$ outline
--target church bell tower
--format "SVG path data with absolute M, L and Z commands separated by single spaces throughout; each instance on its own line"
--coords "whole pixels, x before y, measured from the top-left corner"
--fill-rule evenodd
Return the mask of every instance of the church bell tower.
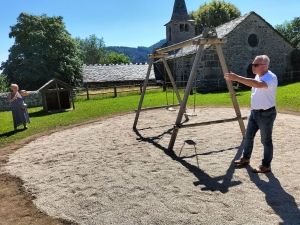
M 166 42 L 167 46 L 169 46 L 195 37 L 195 21 L 190 18 L 187 11 L 185 0 L 175 0 L 172 16 L 170 21 L 165 25 L 166 27 Z

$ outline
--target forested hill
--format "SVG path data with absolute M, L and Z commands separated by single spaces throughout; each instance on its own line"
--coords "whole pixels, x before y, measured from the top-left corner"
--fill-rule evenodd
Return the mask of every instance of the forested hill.
M 149 59 L 147 58 L 147 54 L 151 54 L 153 48 L 158 47 L 164 44 L 166 41 L 167 40 L 163 39 L 153 45 L 149 47 L 140 47 L 140 46 L 136 48 L 119 46 L 110 46 L 106 47 L 107 50 L 116 52 L 120 54 L 123 54 L 129 57 L 131 62 L 134 63 L 140 63 L 149 62 Z

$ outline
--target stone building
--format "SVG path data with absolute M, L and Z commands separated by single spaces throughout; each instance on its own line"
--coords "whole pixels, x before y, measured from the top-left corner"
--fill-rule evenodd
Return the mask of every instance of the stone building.
M 109 87 L 121 85 L 134 85 L 143 83 L 144 80 L 147 73 L 148 68 L 148 64 L 121 64 L 119 65 L 83 65 L 83 85 L 96 88 L 97 87 Z M 150 82 L 154 82 L 155 80 L 154 70 L 152 67 L 149 79 Z
M 186 5 L 184 0 L 175 0 L 175 2 L 171 19 L 165 26 L 166 26 L 166 44 L 163 46 L 168 46 L 194 37 L 195 35 L 195 27 L 194 25 L 195 21 L 191 19 L 187 12 L 187 10 Z
M 288 41 L 267 22 L 259 15 L 254 12 L 250 12 L 245 15 L 217 27 L 216 30 L 219 38 L 228 37 L 228 42 L 222 45 L 223 53 L 229 70 L 246 77 L 254 77 L 252 71 L 251 64 L 256 55 L 260 55 L 264 54 L 269 56 L 271 60 L 270 65 L 270 70 L 278 76 L 279 82 L 282 75 L 289 66 L 289 57 L 291 52 L 294 48 Z M 217 53 L 214 46 L 206 45 L 202 59 L 198 69 L 196 86 L 199 91 L 207 91 L 227 88 L 226 85 Z M 167 61 L 172 71 L 174 78 L 179 86 L 184 86 L 189 76 L 192 67 L 196 52 L 198 46 L 189 46 L 173 52 L 170 52 Z M 179 18 L 186 18 L 186 23 L 189 23 L 185 6 L 181 4 L 183 1 L 175 1 L 173 13 Z M 161 61 L 155 62 L 156 72 L 156 79 L 164 79 L 164 73 L 158 71 L 163 71 L 163 67 Z M 179 2 L 184 10 L 180 10 L 181 16 L 178 15 Z M 168 46 L 172 42 L 167 42 Z M 185 22 L 181 19 L 180 23 Z M 173 37 L 175 41 L 177 39 Z

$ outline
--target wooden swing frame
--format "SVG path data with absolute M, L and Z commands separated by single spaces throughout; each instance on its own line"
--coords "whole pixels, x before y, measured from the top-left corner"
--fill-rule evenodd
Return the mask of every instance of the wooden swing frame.
M 202 35 L 192 39 L 182 42 L 163 48 L 155 50 L 153 54 L 148 55 L 150 61 L 148 70 L 144 84 L 143 89 L 138 107 L 136 111 L 136 115 L 133 127 L 135 130 L 139 118 L 140 112 L 142 109 L 142 105 L 152 66 L 155 58 L 161 58 L 162 61 L 166 69 L 173 86 L 175 92 L 180 103 L 180 108 L 177 117 L 169 144 L 168 149 L 169 151 L 173 151 L 173 149 L 179 129 L 184 128 L 214 124 L 227 122 L 238 121 L 242 135 L 243 137 L 245 134 L 245 126 L 243 120 L 248 118 L 246 117 L 242 117 L 233 86 L 231 81 L 226 80 L 227 87 L 229 91 L 232 102 L 236 115 L 236 117 L 228 119 L 217 120 L 198 123 L 189 124 L 185 124 L 181 123 L 183 116 L 188 116 L 185 114 L 186 106 L 190 92 L 193 86 L 193 81 L 196 76 L 198 67 L 202 57 L 205 45 L 215 45 L 223 73 L 228 73 L 228 69 L 226 63 L 222 50 L 221 45 L 222 44 L 227 42 L 227 38 L 218 38 L 216 32 L 211 30 L 210 34 L 208 29 L 205 29 Z M 168 52 L 185 47 L 192 45 L 199 45 L 188 81 L 182 101 L 179 95 L 178 91 L 173 78 L 171 72 L 165 59 L 169 55 L 165 52 Z
M 159 54 L 150 54 L 146 56 L 151 59 L 149 64 L 147 73 L 142 90 L 142 91 L 138 107 L 135 111 L 136 111 L 136 115 L 133 127 L 135 130 L 139 117 L 141 111 L 151 110 L 161 108 L 166 108 L 174 106 L 180 105 L 181 101 L 182 101 L 179 93 L 174 80 L 173 76 L 165 58 L 169 55 L 166 53 L 163 53 Z M 158 106 L 145 108 L 142 108 L 142 105 L 146 91 L 150 75 L 151 69 L 153 65 L 154 59 L 157 59 L 155 58 L 160 58 L 162 61 L 167 72 L 169 78 L 171 82 L 174 92 L 176 95 L 179 104 L 175 104 L 162 106 Z M 185 115 L 185 119 L 188 121 L 189 119 L 187 115 Z

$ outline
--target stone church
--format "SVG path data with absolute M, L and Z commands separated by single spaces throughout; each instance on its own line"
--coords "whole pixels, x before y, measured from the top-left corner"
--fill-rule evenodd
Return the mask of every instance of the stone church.
M 289 66 L 289 57 L 291 52 L 294 48 L 288 41 L 267 22 L 261 16 L 254 12 L 249 12 L 243 16 L 221 25 L 215 28 L 219 38 L 228 37 L 228 42 L 222 45 L 222 49 L 227 64 L 228 70 L 246 77 L 254 77 L 252 70 L 251 64 L 256 55 L 260 55 L 264 54 L 269 56 L 271 61 L 269 69 L 277 75 L 280 83 L 280 78 Z M 199 91 L 206 91 L 222 89 L 226 88 L 226 85 L 217 53 L 214 46 L 205 46 L 203 55 L 198 69 L 196 86 Z M 185 0 L 175 0 L 173 11 L 171 19 L 166 25 L 166 43 L 162 47 L 169 46 L 195 37 L 195 22 L 189 17 L 186 6 Z M 185 86 L 189 76 L 192 67 L 196 52 L 197 46 L 192 45 L 176 51 L 169 52 L 167 59 L 168 64 L 176 81 L 178 86 Z M 157 80 L 163 80 L 166 74 L 160 60 L 155 62 L 155 72 Z

